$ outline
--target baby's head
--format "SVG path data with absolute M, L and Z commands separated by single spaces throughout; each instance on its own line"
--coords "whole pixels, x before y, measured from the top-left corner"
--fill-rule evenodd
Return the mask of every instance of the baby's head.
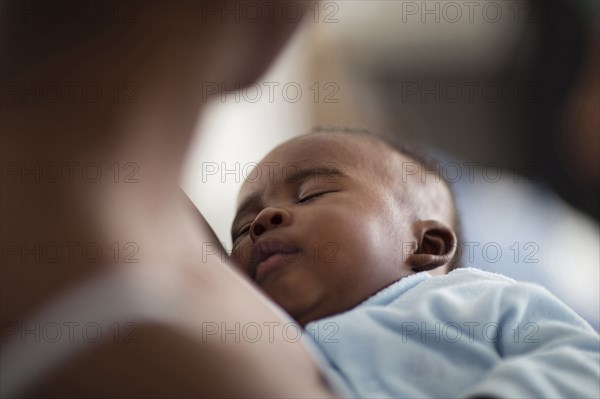
M 419 271 L 447 272 L 454 267 L 453 260 L 457 244 L 457 216 L 452 193 L 447 183 L 438 175 L 420 172 L 427 166 L 424 161 L 371 133 L 340 131 L 310 133 L 290 140 L 271 151 L 246 179 L 238 197 L 238 209 L 232 228 L 233 249 L 232 256 L 239 267 L 247 274 L 273 299 L 301 324 L 348 310 L 391 283 Z

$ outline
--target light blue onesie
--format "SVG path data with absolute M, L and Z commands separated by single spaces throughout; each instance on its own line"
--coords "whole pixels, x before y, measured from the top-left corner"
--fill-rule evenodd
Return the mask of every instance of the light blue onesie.
M 336 390 L 343 396 L 366 398 L 468 398 L 487 397 L 510 398 L 600 398 L 600 339 L 597 333 L 577 314 L 540 286 L 518 282 L 503 276 L 469 268 L 455 270 L 447 275 L 432 277 L 425 272 L 407 277 L 378 292 L 358 306 L 346 312 L 307 324 L 305 340 L 316 344 L 318 354 L 324 358 L 325 373 Z

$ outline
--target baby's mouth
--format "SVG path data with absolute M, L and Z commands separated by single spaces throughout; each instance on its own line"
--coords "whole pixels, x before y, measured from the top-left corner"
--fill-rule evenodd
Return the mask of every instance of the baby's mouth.
M 252 250 L 250 266 L 251 275 L 254 280 L 257 280 L 269 272 L 291 262 L 297 258 L 300 252 L 299 247 L 293 244 L 288 244 L 275 240 L 270 240 L 256 243 Z

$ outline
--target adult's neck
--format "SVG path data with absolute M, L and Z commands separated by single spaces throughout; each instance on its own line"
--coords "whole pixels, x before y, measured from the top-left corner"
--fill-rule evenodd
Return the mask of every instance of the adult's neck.
M 103 269 L 126 266 L 125 262 L 156 264 L 183 261 L 200 235 L 187 221 L 177 185 L 186 147 L 193 131 L 202 103 L 198 83 L 214 78 L 208 64 L 201 70 L 195 59 L 203 54 L 189 55 L 186 40 L 176 41 L 142 27 L 134 27 L 133 31 L 107 32 L 56 54 L 41 67 L 27 67 L 4 76 L 6 90 L 2 110 L 2 225 L 1 312 L 2 322 L 22 319 L 71 285 L 77 284 Z

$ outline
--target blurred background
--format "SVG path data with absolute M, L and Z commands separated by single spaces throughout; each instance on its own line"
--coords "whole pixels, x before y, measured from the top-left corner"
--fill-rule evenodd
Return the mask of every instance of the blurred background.
M 461 248 L 463 266 L 472 266 L 543 285 L 585 317 L 598 330 L 600 326 L 600 236 L 599 232 L 600 132 L 600 2 L 596 1 L 332 1 L 312 2 L 304 12 L 304 26 L 260 81 L 237 92 L 215 94 L 220 82 L 207 82 L 202 89 L 206 104 L 181 185 L 212 226 L 228 251 L 231 247 L 229 229 L 234 216 L 238 189 L 254 164 L 278 144 L 317 125 L 363 128 L 385 135 L 395 135 L 430 148 L 440 161 L 440 171 L 455 187 L 462 216 L 465 240 Z M 222 14 L 222 18 L 257 18 L 261 10 L 236 3 L 237 11 Z

